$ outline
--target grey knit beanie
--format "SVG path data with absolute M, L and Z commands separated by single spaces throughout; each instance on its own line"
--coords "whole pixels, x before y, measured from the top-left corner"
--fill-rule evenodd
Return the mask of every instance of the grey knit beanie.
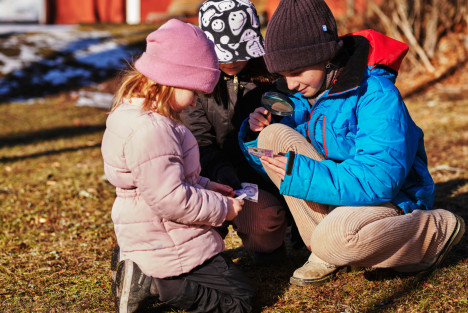
M 277 8 L 268 24 L 265 39 L 265 53 L 264 58 L 268 69 L 271 73 L 275 73 L 289 71 L 311 66 L 333 58 L 344 44 L 338 36 L 335 18 L 326 3 L 322 0 L 281 0 Z

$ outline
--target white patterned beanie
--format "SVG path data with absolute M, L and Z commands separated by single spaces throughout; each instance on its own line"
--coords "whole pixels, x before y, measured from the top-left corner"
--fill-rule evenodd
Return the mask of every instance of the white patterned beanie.
M 247 0 L 207 0 L 201 6 L 199 12 L 199 26 L 205 33 L 210 40 L 215 44 L 215 48 L 219 63 L 231 63 L 241 61 L 246 61 L 250 59 L 260 57 L 264 55 L 264 41 L 261 33 L 259 17 L 253 4 Z

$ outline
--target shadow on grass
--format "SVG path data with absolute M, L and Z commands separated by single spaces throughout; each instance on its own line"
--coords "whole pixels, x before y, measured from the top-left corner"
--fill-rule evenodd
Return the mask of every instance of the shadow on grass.
M 402 278 L 402 283 L 394 292 L 383 299 L 379 299 L 373 303 L 368 304 L 368 309 L 359 311 L 363 313 L 374 312 L 388 312 L 396 307 L 392 307 L 392 303 L 398 303 L 399 299 L 403 299 L 415 291 L 424 290 L 428 280 L 430 280 L 433 275 L 442 268 L 454 265 L 461 259 L 455 256 L 454 255 L 455 249 L 450 252 L 452 258 L 448 257 L 442 264 L 433 271 L 425 275 L 398 273 L 390 269 L 374 269 L 364 273 L 365 278 L 371 281 L 381 281 L 390 280 L 398 278 Z
M 403 299 L 404 298 L 415 290 L 422 290 L 425 283 L 429 276 L 418 277 L 414 276 L 409 278 L 407 274 L 403 276 L 389 269 L 375 269 L 364 273 L 365 278 L 372 281 L 381 281 L 394 279 L 400 277 L 407 277 L 402 282 L 398 289 L 383 299 L 378 299 L 373 303 L 369 303 L 367 309 L 359 311 L 363 313 L 378 312 L 387 312 L 391 309 L 391 305 L 399 299 Z
M 106 125 L 88 125 L 86 126 L 81 126 L 61 127 L 24 133 L 14 136 L 0 137 L 0 148 L 10 146 L 15 146 L 41 142 L 43 141 L 64 138 L 69 138 L 82 135 L 91 134 L 99 132 L 100 133 L 104 131 Z M 0 157 L 0 163 L 14 162 L 17 161 L 45 156 L 61 154 L 62 153 L 100 147 L 101 143 L 99 143 L 74 147 L 70 147 L 58 149 L 54 149 L 28 154 L 13 156 Z
M 71 147 L 59 149 L 55 149 L 26 155 L 7 157 L 1 157 L 0 159 L 0 163 L 14 162 L 17 161 L 34 158 L 39 157 L 59 154 L 67 152 L 70 152 L 82 150 L 96 148 L 101 146 L 101 143 L 95 143 L 97 144 L 74 147 Z
M 456 193 L 457 190 L 468 183 L 468 179 L 464 178 L 465 179 L 460 178 L 441 183 L 436 183 L 435 194 L 435 202 L 434 207 L 446 209 L 455 213 L 463 216 L 466 220 L 468 216 L 464 216 L 467 208 L 468 208 L 468 192 L 457 194 Z
M 387 312 L 390 306 L 395 300 L 402 299 L 415 290 L 422 290 L 427 280 L 431 278 L 434 274 L 442 268 L 451 267 L 468 258 L 467 239 L 467 234 L 465 233 L 459 244 L 455 245 L 440 265 L 430 273 L 424 275 L 398 273 L 390 269 L 373 269 L 365 272 L 364 277 L 371 281 L 380 281 L 389 280 L 397 278 L 403 278 L 403 282 L 399 289 L 384 299 L 380 299 L 378 303 L 370 304 L 370 308 L 361 312 Z M 442 208 L 462 216 L 466 221 L 467 219 L 465 211 L 468 198 L 468 193 L 457 194 L 453 196 L 458 189 L 468 183 L 468 179 L 456 179 L 450 181 L 436 184 L 436 193 L 435 208 Z
M 296 250 L 292 248 L 289 248 L 285 260 L 271 265 L 258 265 L 254 264 L 252 256 L 244 252 L 244 256 L 239 259 L 237 263 L 251 282 L 256 291 L 253 307 L 253 312 L 256 313 L 262 312 L 269 307 L 275 305 L 290 287 L 290 278 L 295 269 L 303 265 L 310 253 L 309 251 L 301 250 Z M 288 248 L 290 246 L 287 242 Z
M 25 144 L 29 144 L 43 141 L 47 140 L 51 140 L 61 138 L 68 138 L 87 134 L 91 134 L 104 131 L 106 125 L 103 124 L 99 125 L 73 126 L 62 127 L 22 133 L 15 136 L 0 137 L 0 148 L 10 146 L 15 146 Z

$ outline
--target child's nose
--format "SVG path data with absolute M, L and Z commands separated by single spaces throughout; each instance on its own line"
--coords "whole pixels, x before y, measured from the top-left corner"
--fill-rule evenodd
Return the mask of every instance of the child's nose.
M 286 77 L 286 81 L 289 89 L 292 90 L 296 89 L 296 88 L 298 85 L 298 83 L 293 79 L 289 77 Z

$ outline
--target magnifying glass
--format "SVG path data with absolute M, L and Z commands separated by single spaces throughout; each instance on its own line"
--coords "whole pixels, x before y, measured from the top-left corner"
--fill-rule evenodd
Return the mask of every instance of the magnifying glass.
M 263 94 L 261 101 L 262 106 L 265 108 L 273 115 L 284 117 L 285 116 L 291 116 L 294 111 L 294 107 L 292 101 L 285 94 L 272 91 L 270 91 Z

